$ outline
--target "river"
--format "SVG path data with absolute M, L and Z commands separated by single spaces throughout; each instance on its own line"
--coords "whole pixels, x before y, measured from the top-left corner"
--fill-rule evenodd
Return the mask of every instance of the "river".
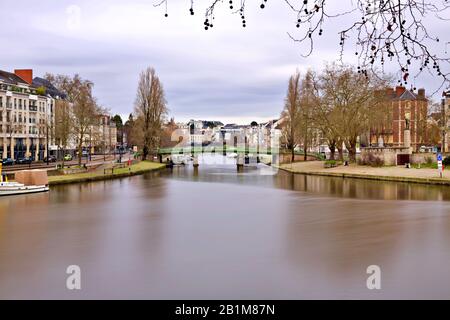
M 399 298 L 450 298 L 450 188 L 424 185 L 296 175 L 276 171 L 263 165 L 237 173 L 234 166 L 217 163 L 206 165 L 202 163 L 198 169 L 183 167 L 117 180 L 53 187 L 49 193 L 0 198 L 0 299 L 55 298 L 65 299 L 124 298 L 149 299 L 292 299 L 329 298 L 360 299 Z M 81 269 L 81 290 L 66 289 L 66 267 L 77 264 Z M 378 265 L 381 269 L 381 290 L 368 290 L 366 285 L 368 265 Z

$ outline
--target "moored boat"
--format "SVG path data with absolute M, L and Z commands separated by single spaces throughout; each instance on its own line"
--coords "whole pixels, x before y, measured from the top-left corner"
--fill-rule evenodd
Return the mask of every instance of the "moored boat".
M 22 184 L 15 182 L 1 182 L 0 185 L 0 196 L 14 195 L 25 194 L 41 192 L 45 192 L 49 191 L 49 187 L 45 185 L 36 185 L 26 186 Z
M 4 196 L 26 194 L 42 192 L 45 192 L 49 191 L 47 172 L 44 170 L 27 170 L 15 173 L 15 181 L 9 182 L 7 176 L 1 174 L 2 167 L 0 163 L 0 196 Z

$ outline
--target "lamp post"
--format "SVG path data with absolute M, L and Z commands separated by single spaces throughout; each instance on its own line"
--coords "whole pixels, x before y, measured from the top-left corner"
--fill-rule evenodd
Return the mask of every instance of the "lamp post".
M 446 141 L 446 128 L 447 122 L 445 106 L 445 98 L 443 98 L 441 104 L 441 109 L 442 123 L 441 122 L 442 129 L 442 139 L 441 148 L 441 152 L 444 153 L 446 152 L 445 139 Z
M 46 129 L 46 161 L 48 167 L 49 164 L 49 131 L 48 133 L 49 129 L 48 123 L 47 122 Z

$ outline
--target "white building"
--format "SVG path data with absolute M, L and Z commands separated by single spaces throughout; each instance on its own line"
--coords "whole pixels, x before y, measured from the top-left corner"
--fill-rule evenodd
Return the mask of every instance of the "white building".
M 1 158 L 7 158 L 18 159 L 26 157 L 31 157 L 37 160 L 41 160 L 47 155 L 47 147 L 51 146 L 53 142 L 53 131 L 55 99 L 39 87 L 33 85 L 33 75 L 32 70 L 17 70 L 13 73 L 0 70 L 0 154 Z

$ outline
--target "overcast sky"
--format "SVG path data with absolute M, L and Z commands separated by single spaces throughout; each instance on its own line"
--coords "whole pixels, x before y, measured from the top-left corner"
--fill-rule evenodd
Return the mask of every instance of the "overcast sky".
M 296 17 L 282 0 L 269 0 L 265 10 L 259 9 L 260 1 L 247 0 L 246 29 L 242 28 L 239 15 L 231 13 L 225 3 L 217 12 L 213 30 L 203 30 L 205 0 L 199 1 L 194 16 L 189 15 L 190 0 L 170 0 L 168 9 L 169 17 L 164 17 L 164 8 L 152 6 L 157 2 L 150 0 L 42 0 L 38 2 L 17 0 L 13 2 L 0 1 L 0 10 L 3 14 L 0 23 L 0 70 L 12 71 L 16 68 L 33 68 L 35 76 L 42 76 L 45 72 L 71 74 L 77 73 L 95 83 L 95 94 L 102 105 L 108 108 L 115 114 L 128 115 L 133 109 L 139 72 L 148 66 L 153 66 L 163 82 L 171 115 L 179 122 L 191 119 L 220 120 L 224 122 L 247 123 L 253 120 L 264 121 L 278 117 L 282 108 L 289 76 L 297 69 L 304 71 L 309 68 L 319 68 L 338 58 L 338 43 L 337 30 L 346 24 L 345 19 L 325 26 L 325 36 L 316 44 L 314 54 L 306 59 L 300 55 L 308 51 L 289 39 L 287 32 L 296 33 L 295 23 Z M 415 83 L 417 87 L 437 87 L 437 81 L 426 76 Z M 351 49 L 347 54 L 352 59 Z

